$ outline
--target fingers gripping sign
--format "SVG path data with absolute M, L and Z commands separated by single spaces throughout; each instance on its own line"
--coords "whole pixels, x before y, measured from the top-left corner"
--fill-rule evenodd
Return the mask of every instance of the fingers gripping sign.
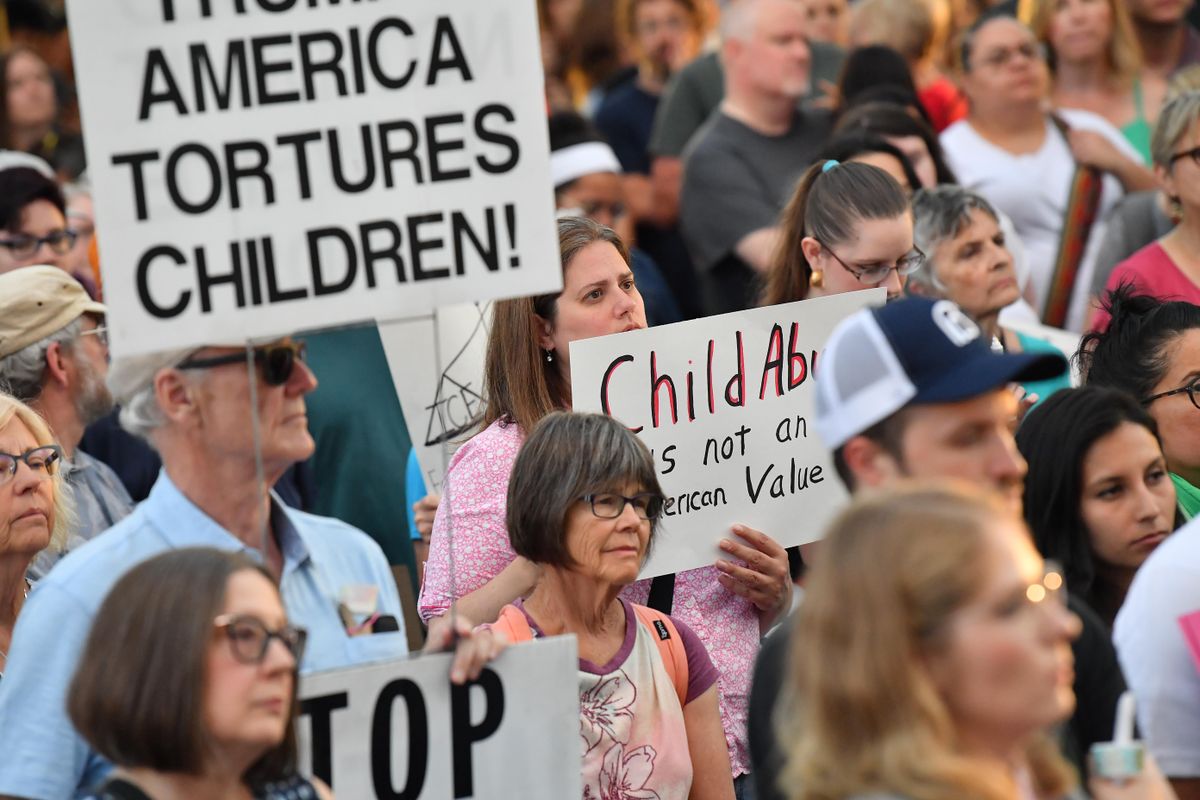
M 759 609 L 763 622 L 768 624 L 786 611 L 790 605 L 792 588 L 787 552 L 772 537 L 739 523 L 730 529 L 737 538 L 724 538 L 719 545 L 731 560 L 720 559 L 714 564 L 721 573 L 718 580 L 728 590 L 751 601 Z

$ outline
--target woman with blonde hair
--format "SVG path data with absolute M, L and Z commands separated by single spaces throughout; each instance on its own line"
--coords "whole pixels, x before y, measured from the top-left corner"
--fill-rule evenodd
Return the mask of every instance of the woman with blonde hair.
M 1071 792 L 1076 778 L 1045 731 L 1068 717 L 1074 706 L 1071 641 L 1080 633 L 1080 620 L 1066 608 L 1066 586 L 1058 566 L 1040 557 L 1024 525 L 995 497 L 952 487 L 916 487 L 875 494 L 854 504 L 835 521 L 809 576 L 793 642 L 789 692 L 778 719 L 791 745 L 783 785 L 792 800 L 827 800 L 876 796 L 931 800 L 943 798 L 1060 798 Z M 1142 775 L 1120 789 L 1122 797 L 1171 797 L 1152 761 Z M 1114 797 L 1115 783 L 1093 779 L 1090 788 L 1097 797 Z
M 27 573 L 36 554 L 49 547 L 64 547 L 73 516 L 69 496 L 60 473 L 61 451 L 45 421 L 29 406 L 0 391 L 0 676 L 4 669 L 15 623 L 31 587 Z
M 1151 141 L 1153 125 L 1164 100 L 1166 85 L 1143 71 L 1141 53 L 1126 5 L 1118 0 L 1021 0 L 1020 16 L 1047 48 L 1053 75 L 1052 100 L 1055 107 L 1087 110 L 1100 115 L 1116 126 L 1147 163 L 1151 162 Z

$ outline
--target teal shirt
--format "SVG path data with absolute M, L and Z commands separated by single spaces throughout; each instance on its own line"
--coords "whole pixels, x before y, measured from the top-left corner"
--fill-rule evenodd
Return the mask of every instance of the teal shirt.
M 1022 387 L 1027 393 L 1038 395 L 1038 400 L 1034 407 L 1054 393 L 1062 389 L 1072 388 L 1069 371 L 1056 378 L 1023 383 Z M 1059 349 L 1047 340 L 1017 332 L 1017 337 L 1023 352 L 1032 353 L 1051 353 L 1063 355 Z

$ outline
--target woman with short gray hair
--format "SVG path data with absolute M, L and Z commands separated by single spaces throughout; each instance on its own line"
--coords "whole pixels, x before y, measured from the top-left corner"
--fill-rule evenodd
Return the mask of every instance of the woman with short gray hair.
M 1020 298 L 1020 288 L 1012 257 L 996 209 L 980 195 L 955 185 L 944 185 L 919 191 L 912 200 L 915 246 L 926 254 L 926 268 L 909 277 L 908 290 L 911 294 L 952 300 L 974 320 L 997 352 L 1060 352 L 1054 345 L 1042 338 L 1004 328 L 1000 323 L 1000 312 Z M 1023 384 L 1028 406 L 1062 388 L 1070 388 L 1069 376 L 1061 376 L 1054 379 Z
M 1200 305 L 1200 91 L 1188 91 L 1175 96 L 1163 109 L 1151 144 L 1156 174 L 1172 206 L 1173 215 L 1180 220 L 1177 226 L 1115 267 L 1106 284 L 1106 292 L 1125 284 L 1132 284 L 1139 293 L 1165 300 L 1181 300 Z M 1097 316 L 1093 328 L 1099 330 L 1107 326 L 1108 314 L 1102 311 Z
M 506 522 L 514 552 L 540 567 L 541 577 L 531 595 L 504 607 L 494 626 L 514 642 L 555 635 L 574 635 L 578 641 L 584 798 L 655 797 L 664 800 L 733 800 L 733 783 L 718 704 L 716 670 L 698 636 L 681 621 L 618 596 L 635 581 L 653 543 L 664 501 L 649 451 L 638 438 L 618 422 L 606 415 L 553 412 L 540 421 L 526 440 L 514 464 L 508 487 Z

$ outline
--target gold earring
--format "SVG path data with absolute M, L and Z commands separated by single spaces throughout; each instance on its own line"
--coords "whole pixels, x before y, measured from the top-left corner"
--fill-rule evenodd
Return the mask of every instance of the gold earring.
M 813 288 L 821 288 L 823 285 L 823 272 L 819 271 L 812 271 L 810 278 L 810 286 Z

